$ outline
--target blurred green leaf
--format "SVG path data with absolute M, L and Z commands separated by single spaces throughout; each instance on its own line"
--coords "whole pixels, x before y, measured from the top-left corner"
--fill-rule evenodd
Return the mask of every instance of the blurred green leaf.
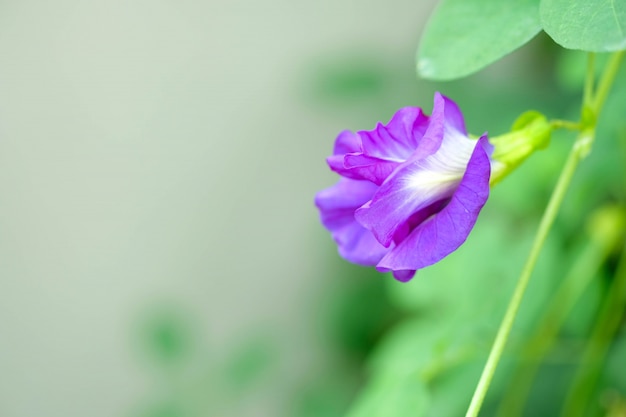
M 581 94 L 587 70 L 587 54 L 580 51 L 561 49 L 556 62 L 556 80 L 562 88 L 576 93 Z M 596 77 L 599 77 L 610 55 L 608 54 L 596 54 L 594 68 Z
M 418 52 L 417 67 L 418 72 L 422 77 L 435 80 L 448 80 L 463 77 L 479 70 L 525 44 L 541 30 L 539 18 L 539 0 L 520 0 L 512 1 L 490 0 L 444 0 L 438 7 L 430 19 L 422 36 Z
M 377 375 L 377 377 L 366 388 L 361 394 L 357 402 L 348 414 L 348 417 L 404 417 L 409 416 L 418 417 L 426 415 L 429 405 L 429 394 L 424 383 L 416 374 L 399 377 L 395 374 L 389 375 Z
M 227 384 L 229 389 L 235 391 L 235 395 L 239 395 L 250 389 L 265 376 L 271 369 L 277 358 L 277 354 L 276 349 L 271 340 L 266 336 L 262 335 L 248 339 L 235 348 L 224 362 L 220 379 Z
M 473 390 L 482 370 L 488 353 L 490 339 L 476 333 L 474 323 L 455 321 L 440 315 L 418 316 L 395 327 L 376 350 L 369 364 L 373 382 L 364 391 L 363 396 L 377 396 L 377 380 L 382 375 L 389 379 L 393 378 L 407 384 L 419 379 L 428 389 L 430 399 L 427 413 L 424 415 L 443 417 L 459 415 L 469 403 Z M 497 386 L 493 391 L 498 391 Z
M 562 326 L 561 332 L 571 337 L 576 337 L 583 338 L 588 335 L 595 321 L 598 309 L 600 305 L 606 289 L 604 279 L 607 277 L 602 273 L 592 279 L 581 295 L 579 300 L 575 303 L 571 311 L 567 316 Z
M 388 69 L 378 60 L 376 55 L 368 56 L 358 56 L 351 52 L 346 55 L 334 61 L 318 63 L 315 68 L 315 73 L 311 84 L 317 98 L 324 101 L 341 101 L 348 100 L 353 101 L 373 97 L 377 97 L 384 93 L 389 86 L 389 80 L 391 76 Z
M 605 367 L 604 374 L 605 384 L 610 388 L 618 390 L 622 392 L 622 395 L 626 396 L 626 372 L 624 372 L 624 364 L 626 364 L 626 332 L 622 332 L 622 334 L 617 337 L 610 349 Z
M 541 22 L 545 31 L 559 44 L 565 48 L 596 52 L 608 52 L 626 49 L 626 2 L 619 0 L 541 0 L 540 7 Z
M 401 323 L 392 329 L 375 351 L 369 362 L 369 369 L 374 373 L 382 373 L 398 375 L 418 375 L 425 381 L 440 366 L 445 366 L 446 361 L 454 361 L 455 353 L 451 350 L 454 332 L 449 323 L 436 316 L 418 317 Z
M 389 302 L 387 298 L 383 296 L 385 285 L 378 272 L 372 268 L 366 269 L 343 262 L 335 268 L 341 278 L 337 280 L 332 293 L 325 297 L 326 308 L 324 314 L 320 318 L 325 332 L 332 338 L 332 342 L 337 344 L 354 359 L 363 358 L 370 352 L 372 346 L 377 342 L 384 330 L 396 321 L 398 313 Z M 345 280 L 346 276 L 360 274 L 357 280 Z
M 173 308 L 160 308 L 153 312 L 144 322 L 141 326 L 140 333 L 142 340 L 143 349 L 145 353 L 155 359 L 160 366 L 179 364 L 191 354 L 192 345 L 194 344 L 194 337 L 189 320 L 179 311 Z
M 349 404 L 353 399 L 358 377 L 352 372 L 349 371 L 335 362 L 327 367 L 317 367 L 316 371 L 323 370 L 311 377 L 311 373 L 307 373 L 311 379 L 297 390 L 294 394 L 288 394 L 287 397 L 293 400 L 293 406 L 286 415 L 290 417 L 343 417 Z M 354 367 L 349 369 L 354 371 Z
M 525 402 L 525 416 L 556 416 L 560 415 L 561 408 L 566 393 L 572 380 L 575 369 L 575 363 L 547 363 L 540 367 L 538 373 L 533 382 L 533 386 Z

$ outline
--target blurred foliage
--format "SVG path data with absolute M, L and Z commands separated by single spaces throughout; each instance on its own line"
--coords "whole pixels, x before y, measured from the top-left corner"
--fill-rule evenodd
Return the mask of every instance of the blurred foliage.
M 300 412 L 293 415 L 368 417 L 381 416 L 462 416 L 468 405 L 518 275 L 525 260 L 539 220 L 575 135 L 560 131 L 554 134 L 549 148 L 536 154 L 495 188 L 466 244 L 442 262 L 419 272 L 413 282 L 403 284 L 358 267 L 333 265 L 333 280 L 342 280 L 353 296 L 330 296 L 319 313 L 336 312 L 324 329 L 354 367 L 339 367 L 327 377 L 331 383 L 334 408 L 316 408 L 317 413 Z M 547 308 L 562 301 L 553 297 L 565 276 L 576 275 L 573 266 L 586 250 L 591 235 L 583 227 L 595 210 L 607 206 L 626 208 L 626 70 L 623 66 L 600 120 L 593 152 L 581 165 L 536 268 L 509 341 L 506 354 L 497 371 L 481 415 L 499 415 L 500 402 L 510 388 L 515 371 L 530 361 L 539 367 L 524 408 L 524 416 L 551 416 L 559 414 L 575 373 L 581 366 L 595 366 L 603 369 L 586 416 L 618 413 L 626 395 L 626 346 L 623 319 L 606 357 L 592 364 L 580 363 L 585 343 L 598 318 L 598 312 L 615 273 L 620 251 L 612 250 L 574 305 L 558 334 L 558 338 L 545 357 L 528 357 L 528 339 L 533 335 Z M 583 53 L 559 49 L 543 34 L 517 53 L 464 80 L 447 83 L 427 83 L 410 79 L 405 71 L 384 63 L 346 55 L 331 63 L 319 65 L 319 72 L 313 80 L 315 94 L 308 94 L 309 102 L 321 111 L 330 111 L 356 123 L 351 130 L 367 129 L 402 105 L 419 105 L 428 110 L 433 91 L 438 90 L 455 99 L 464 111 L 469 130 L 477 135 L 488 130 L 492 135 L 506 132 L 519 114 L 533 108 L 552 118 L 578 120 L 586 59 Z M 349 408 L 347 395 L 338 402 L 336 392 L 351 392 L 335 387 L 338 380 L 354 385 L 354 380 L 341 374 L 350 372 L 366 376 L 361 389 Z M 611 244 L 617 249 L 625 244 L 623 235 Z M 599 54 L 596 61 L 600 69 L 607 58 Z M 333 294 L 340 284 L 333 282 L 326 291 Z M 319 380 L 301 388 L 316 390 Z M 352 115 L 355 108 L 362 112 L 358 118 Z M 368 358 L 360 367 L 363 354 Z
M 225 366 L 222 371 L 223 379 L 231 388 L 236 393 L 244 392 L 253 388 L 255 383 L 259 382 L 276 360 L 275 356 L 275 352 L 267 340 L 258 339 L 256 340 L 250 340 L 243 344 L 228 357 L 225 362 Z
M 192 340 L 194 333 L 187 318 L 183 317 L 181 313 L 174 310 L 158 309 L 151 314 L 144 322 L 140 324 L 140 330 L 142 350 L 149 356 L 159 365 L 168 366 L 176 362 L 182 361 L 189 356 L 191 346 L 194 342 Z
M 192 417 L 220 415 L 225 410 L 229 409 L 259 389 L 263 383 L 271 379 L 277 368 L 278 354 L 275 337 L 269 329 L 262 329 L 247 336 L 224 353 L 211 353 L 197 335 L 204 334 L 197 326 L 197 318 L 184 308 L 176 303 L 153 305 L 140 316 L 134 335 L 138 335 L 137 352 L 155 375 L 152 379 L 152 391 L 133 415 L 140 417 Z

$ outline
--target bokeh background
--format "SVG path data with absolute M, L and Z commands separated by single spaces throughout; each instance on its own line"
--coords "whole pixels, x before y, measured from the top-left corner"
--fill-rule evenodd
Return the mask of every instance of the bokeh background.
M 341 261 L 312 204 L 314 193 L 336 181 L 324 163 L 337 133 L 344 129 L 369 129 L 405 105 L 420 105 L 430 112 L 433 92 L 439 90 L 460 102 L 472 132 L 504 133 L 519 113 L 532 107 L 556 117 L 577 116 L 582 62 L 576 54 L 559 54 L 544 35 L 498 64 L 457 83 L 430 83 L 416 78 L 414 58 L 419 36 L 435 1 L 204 1 L 19 1 L 0 1 L 0 416 L 7 417 L 342 416 L 364 386 L 371 349 L 396 325 L 432 307 L 462 304 L 461 315 L 490 300 L 506 299 L 567 148 L 569 140 L 556 137 L 552 148 L 497 188 L 468 245 L 440 266 L 419 274 L 415 284 L 400 286 L 389 277 Z M 581 215 L 609 197 L 593 185 L 603 180 L 615 200 L 624 175 L 619 162 L 607 169 L 606 159 L 619 155 L 599 145 L 582 178 L 558 226 L 562 238 L 551 240 L 537 275 L 555 277 L 575 255 Z M 527 315 L 545 299 L 551 279 L 540 280 Z M 473 320 L 488 341 L 499 316 L 488 311 L 492 321 Z M 623 113 L 606 115 L 623 129 Z M 472 386 L 471 380 L 457 401 L 461 408 Z M 444 401 L 440 414 L 455 407 Z

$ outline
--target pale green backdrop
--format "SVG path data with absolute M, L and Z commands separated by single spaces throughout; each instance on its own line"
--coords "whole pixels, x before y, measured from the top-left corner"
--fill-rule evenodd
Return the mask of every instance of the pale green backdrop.
M 174 410 L 149 411 L 184 391 L 189 415 L 276 416 L 283 412 L 288 390 L 326 359 L 308 318 L 325 307 L 310 297 L 320 289 L 322 265 L 336 250 L 319 224 L 312 201 L 315 191 L 334 182 L 323 161 L 340 129 L 369 129 L 374 120 L 388 118 L 396 107 L 409 104 L 430 106 L 432 96 L 385 104 L 387 112 L 379 117 L 356 99 L 327 106 L 315 98 L 324 82 L 317 75 L 327 61 L 362 62 L 399 72 L 403 86 L 414 77 L 414 53 L 422 26 L 432 7 L 432 1 L 208 1 L 0 1 L 0 416 L 5 417 L 84 417 L 184 415 Z M 249 360 L 266 370 L 248 387 L 220 388 L 221 375 L 237 374 L 237 350 L 253 345 Z M 160 348 L 145 347 L 154 332 Z

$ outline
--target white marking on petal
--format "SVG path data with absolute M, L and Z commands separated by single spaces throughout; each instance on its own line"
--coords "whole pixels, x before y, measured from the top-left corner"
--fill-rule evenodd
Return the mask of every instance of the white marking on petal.
M 431 202 L 443 198 L 450 197 L 462 179 L 473 151 L 477 144 L 476 140 L 469 139 L 456 130 L 447 129 L 440 147 L 435 153 L 423 159 L 416 164 L 413 172 L 405 178 L 406 186 L 412 188 L 419 197 L 427 202 Z

